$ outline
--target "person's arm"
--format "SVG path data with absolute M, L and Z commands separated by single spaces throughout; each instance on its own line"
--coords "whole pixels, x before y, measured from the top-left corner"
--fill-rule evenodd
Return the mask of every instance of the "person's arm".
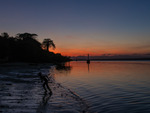
M 48 76 L 47 75 L 45 76 L 48 81 L 50 80 Z

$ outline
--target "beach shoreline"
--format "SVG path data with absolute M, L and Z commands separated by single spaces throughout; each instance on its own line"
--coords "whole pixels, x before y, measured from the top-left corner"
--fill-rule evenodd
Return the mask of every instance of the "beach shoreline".
M 11 113 L 13 112 L 18 113 L 22 112 L 29 113 L 50 113 L 57 112 L 76 113 L 81 112 L 88 113 L 88 105 L 79 97 L 72 91 L 71 90 L 64 87 L 60 84 L 55 81 L 55 80 L 51 83 L 49 83 L 50 88 L 51 87 L 53 94 L 52 96 L 47 93 L 45 93 L 39 78 L 36 74 L 40 71 L 44 74 L 48 74 L 50 69 L 50 68 L 54 68 L 54 65 L 50 64 L 31 65 L 26 63 L 8 63 L 7 65 L 5 64 L 1 65 L 0 72 L 0 112 L 3 113 Z

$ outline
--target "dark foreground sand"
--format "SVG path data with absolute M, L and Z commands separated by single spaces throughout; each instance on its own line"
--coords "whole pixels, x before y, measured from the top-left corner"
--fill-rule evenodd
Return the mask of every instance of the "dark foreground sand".
M 66 88 L 61 85 L 54 80 L 49 85 L 53 91 L 53 95 L 49 95 L 48 93 L 45 93 L 43 88 L 38 76 L 37 75 L 37 71 L 36 67 L 32 67 L 32 68 L 28 66 L 22 67 L 15 67 L 15 68 L 11 66 L 0 66 L 0 113 L 85 113 L 89 112 L 88 110 L 88 106 L 85 101 L 69 89 Z M 46 68 L 41 71 L 46 72 Z

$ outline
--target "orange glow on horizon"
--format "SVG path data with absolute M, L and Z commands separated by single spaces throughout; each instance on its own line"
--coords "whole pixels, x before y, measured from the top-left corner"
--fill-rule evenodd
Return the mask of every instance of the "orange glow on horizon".
M 106 51 L 98 50 L 93 51 L 91 50 L 83 49 L 85 50 L 81 49 L 58 49 L 58 48 L 54 50 L 51 49 L 48 51 L 56 53 L 60 53 L 64 56 L 87 56 L 87 54 L 90 54 L 90 56 L 101 56 L 106 55 L 107 56 L 120 55 L 124 55 L 139 54 L 144 54 L 147 52 L 136 51 L 138 53 L 135 53 L 135 51 L 130 51 L 132 50 L 129 51 L 124 49 L 121 49 L 121 48 L 117 50 L 113 50 L 112 48 L 112 50 L 110 49 Z

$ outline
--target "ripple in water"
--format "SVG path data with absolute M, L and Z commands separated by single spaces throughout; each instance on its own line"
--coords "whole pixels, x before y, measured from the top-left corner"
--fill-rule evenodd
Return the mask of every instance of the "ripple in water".
M 86 62 L 72 62 L 69 64 L 67 64 L 67 66 L 71 66 L 71 70 L 68 71 L 64 70 L 60 70 L 54 69 L 55 77 L 56 81 L 60 82 L 64 86 L 74 91 L 89 104 L 89 107 L 90 111 L 98 113 L 150 113 L 150 81 L 150 62 L 133 61 L 127 62 L 122 61 L 114 62 L 107 61 L 105 62 L 98 62 L 94 61 L 96 62 L 91 62 L 89 66 Z

